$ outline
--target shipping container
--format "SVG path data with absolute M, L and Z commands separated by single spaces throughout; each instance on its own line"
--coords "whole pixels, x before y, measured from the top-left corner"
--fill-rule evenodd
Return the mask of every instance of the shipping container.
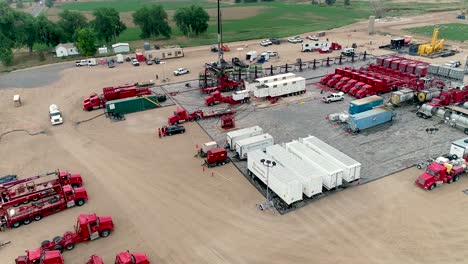
M 249 152 L 247 162 L 248 174 L 261 180 L 266 185 L 268 181 L 268 188 L 287 204 L 290 205 L 295 202 L 302 200 L 303 194 L 302 189 L 302 184 L 294 177 L 294 173 L 280 164 L 276 164 L 276 166 L 268 168 L 260 161 L 263 159 L 270 159 L 272 158 L 260 150 Z
M 328 159 L 333 162 L 340 167 L 343 171 L 343 180 L 350 182 L 360 179 L 361 163 L 358 162 L 342 152 L 329 145 L 317 138 L 313 136 L 309 136 L 309 137 L 301 139 L 299 141 L 322 156 Z
M 323 157 L 316 152 L 307 147 L 303 144 L 297 141 L 293 141 L 285 144 L 286 149 L 300 159 L 311 164 L 312 166 L 320 168 L 326 172 L 326 176 L 322 178 L 322 182 L 324 187 L 329 190 L 341 185 L 342 185 L 343 171 L 340 167 L 328 159 Z
M 272 146 L 274 143 L 273 137 L 270 134 L 266 133 L 264 134 L 255 136 L 239 140 L 235 143 L 236 155 L 239 159 L 246 159 L 247 157 L 247 153 L 254 150 L 261 149 L 259 150 L 265 151 L 267 146 Z
M 370 110 L 375 107 L 383 104 L 384 101 L 382 97 L 378 96 L 371 96 L 364 98 L 360 99 L 351 101 L 349 107 L 349 113 L 351 114 L 355 114 Z
M 396 106 L 400 106 L 402 103 L 407 102 L 411 102 L 414 98 L 414 91 L 410 89 L 403 89 L 398 91 L 392 92 L 390 100 L 391 103 Z
M 465 73 L 464 70 L 465 69 L 461 69 L 453 68 L 454 69 L 450 69 L 449 76 L 449 78 L 461 81 L 463 82 Z
M 154 95 L 150 96 L 135 97 L 120 99 L 106 102 L 106 109 L 108 113 L 115 114 L 124 114 L 142 111 L 156 108 L 160 107 L 160 102 L 166 101 L 166 96 L 163 95 L 159 96 Z
M 386 122 L 392 121 L 393 113 L 392 111 L 387 109 L 381 108 L 374 108 L 374 109 L 353 115 L 350 115 L 348 122 L 348 127 L 351 131 L 356 132 L 362 131 L 362 130 L 373 127 Z
M 275 161 L 283 166 L 288 169 L 294 172 L 298 175 L 298 181 L 302 183 L 303 192 L 307 197 L 311 197 L 318 194 L 322 193 L 322 177 L 326 175 L 326 172 L 321 169 L 322 168 L 312 166 L 310 163 L 304 162 L 286 150 L 286 149 L 279 145 L 274 145 L 266 148 L 267 155 L 271 156 Z
M 439 68 L 442 65 L 436 64 L 430 64 L 428 68 L 428 73 L 433 75 L 437 75 L 438 74 Z
M 451 69 L 450 67 L 442 65 L 442 66 L 439 67 L 438 75 L 444 77 L 449 77 Z
M 248 128 L 240 129 L 233 131 L 227 133 L 226 143 L 226 147 L 231 150 L 235 150 L 235 145 L 238 140 L 240 140 L 251 137 L 263 134 L 263 130 L 261 127 L 257 126 L 253 126 Z

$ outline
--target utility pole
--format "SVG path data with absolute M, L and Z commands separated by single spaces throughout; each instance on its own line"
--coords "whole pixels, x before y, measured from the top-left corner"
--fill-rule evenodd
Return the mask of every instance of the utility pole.
M 276 166 L 276 162 L 274 161 L 262 159 L 260 161 L 267 169 L 267 174 L 266 183 L 267 187 L 266 192 L 266 198 L 267 200 L 263 203 L 259 205 L 259 208 L 262 210 L 267 210 L 273 207 L 273 204 L 271 200 L 270 201 L 269 190 L 269 169 L 275 166 Z
M 220 0 L 217 0 L 217 9 L 218 13 L 217 20 L 217 28 L 218 46 L 218 65 L 220 68 L 222 55 L 221 44 L 222 39 L 221 34 L 221 15 L 220 4 Z

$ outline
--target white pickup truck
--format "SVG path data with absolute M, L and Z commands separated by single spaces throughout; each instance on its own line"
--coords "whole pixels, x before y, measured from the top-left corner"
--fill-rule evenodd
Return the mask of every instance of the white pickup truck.
M 58 125 L 63 123 L 63 119 L 61 115 L 61 112 L 57 105 L 53 104 L 51 104 L 49 108 L 49 114 L 50 120 L 53 126 L 54 125 Z
M 336 101 L 340 101 L 344 100 L 344 93 L 342 92 L 338 92 L 340 93 L 331 93 L 331 94 L 327 96 L 322 98 L 322 102 L 323 101 L 326 103 L 334 102 Z
M 86 59 L 78 61 L 76 61 L 75 65 L 77 66 L 75 67 L 86 66 L 93 66 L 97 65 L 97 60 L 94 58 L 89 58 L 91 59 Z

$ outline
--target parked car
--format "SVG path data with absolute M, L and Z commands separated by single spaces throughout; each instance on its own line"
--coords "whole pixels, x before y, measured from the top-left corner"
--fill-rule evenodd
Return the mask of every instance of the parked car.
M 168 136 L 170 136 L 176 134 L 180 134 L 185 133 L 185 127 L 183 126 L 178 125 L 175 125 L 171 126 L 164 126 L 163 128 L 163 132 Z
M 307 37 L 309 40 L 318 41 L 319 39 L 317 36 L 313 35 Z
M 131 62 L 132 59 L 128 56 L 127 56 L 125 60 L 125 61 L 130 62 Z
M 458 68 L 461 64 L 460 61 L 450 61 L 444 65 L 450 67 L 454 68 Z
M 132 59 L 132 61 L 131 61 L 133 66 L 140 66 L 140 64 L 136 59 Z
M 239 59 L 240 58 L 235 57 L 233 58 L 232 59 L 232 64 L 235 66 L 242 68 L 248 68 L 249 66 Z
M 344 100 L 344 93 L 342 92 L 338 92 L 340 93 L 331 93 L 331 94 L 327 96 L 322 98 L 322 102 L 323 101 L 326 103 L 334 102 L 336 101 L 340 101 Z
M 342 55 L 347 56 L 351 56 L 355 55 L 355 49 L 353 48 L 345 48 L 342 53 Z
M 266 53 L 267 53 L 269 57 L 277 57 L 278 55 L 278 53 L 276 52 L 270 51 L 266 51 Z
M 177 76 L 187 74 L 190 72 L 188 69 L 183 68 L 179 68 L 173 72 L 175 76 Z
M 160 58 L 156 57 L 155 59 L 154 57 L 154 63 L 156 64 L 160 64 L 161 61 Z
M 291 38 L 290 39 L 289 37 L 288 42 L 293 43 L 302 43 L 303 41 L 303 40 L 300 36 L 296 36 Z
M 152 65 L 153 63 L 153 61 L 151 60 L 146 60 L 146 64 L 148 65 Z
M 274 39 L 270 39 L 270 41 L 273 43 L 271 44 L 279 45 L 281 41 L 278 39 L 272 38 Z
M 268 46 L 274 44 L 268 39 L 261 41 L 260 44 L 262 46 Z
M 210 48 L 211 52 L 218 52 L 218 48 L 217 45 L 213 44 L 213 46 L 212 44 Z

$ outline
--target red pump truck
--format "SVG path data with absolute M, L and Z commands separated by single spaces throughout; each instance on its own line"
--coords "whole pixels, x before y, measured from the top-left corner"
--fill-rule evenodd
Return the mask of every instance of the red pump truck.
M 416 179 L 415 183 L 422 188 L 429 190 L 433 190 L 435 187 L 440 186 L 446 183 L 450 183 L 458 181 L 460 175 L 467 171 L 467 165 L 465 159 L 457 159 L 451 160 L 447 158 L 443 157 L 439 157 L 436 161 L 432 162 L 427 168 L 425 172 Z
M 15 264 L 64 264 L 64 262 L 63 258 L 58 250 L 47 251 L 40 248 L 38 249 L 34 250 L 26 250 L 26 255 L 24 256 L 20 256 L 15 259 Z
M 152 94 L 151 90 L 147 87 L 140 88 L 133 85 L 123 85 L 125 86 L 111 87 L 107 87 L 103 88 L 103 95 L 98 95 L 95 93 L 91 94 L 89 97 L 84 99 L 83 104 L 83 110 L 90 111 L 95 109 L 104 108 L 107 101 L 111 101 L 114 100 L 127 98 L 132 97 L 136 97 L 146 95 L 150 95 Z
M 184 109 L 178 108 L 174 113 L 174 115 L 171 115 L 168 119 L 168 124 L 171 125 L 176 125 L 183 122 L 191 121 L 209 118 L 214 117 L 222 116 L 230 114 L 235 114 L 236 110 L 229 109 L 225 109 L 208 112 L 206 113 L 201 110 L 197 110 L 191 113 L 186 113 L 188 112 Z

